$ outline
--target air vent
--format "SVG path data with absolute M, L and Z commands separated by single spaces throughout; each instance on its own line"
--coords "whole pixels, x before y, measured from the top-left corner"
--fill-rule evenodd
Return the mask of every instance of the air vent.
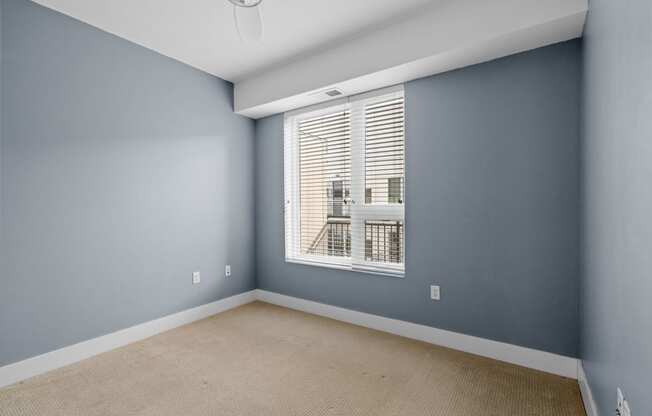
M 331 89 L 333 90 L 329 90 L 325 91 L 325 94 L 329 96 L 333 97 L 337 96 L 342 95 L 342 92 L 336 89 Z

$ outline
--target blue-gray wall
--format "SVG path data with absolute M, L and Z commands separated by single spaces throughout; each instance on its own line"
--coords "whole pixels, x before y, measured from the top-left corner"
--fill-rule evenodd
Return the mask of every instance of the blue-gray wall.
M 407 83 L 406 192 L 406 272 L 404 280 L 285 263 L 283 236 L 283 116 L 277 115 L 259 121 L 256 126 L 256 223 L 257 281 L 260 288 L 389 317 L 396 318 L 570 356 L 578 356 L 579 308 L 579 117 L 581 57 L 579 41 L 571 41 L 468 68 Z M 442 301 L 434 302 L 429 299 L 429 284 L 442 285 Z
M 616 388 L 621 387 L 629 401 L 634 415 L 652 415 L 651 381 L 652 377 L 652 211 L 652 3 L 648 0 L 591 0 L 584 42 L 583 135 L 583 228 L 582 327 L 581 357 L 601 414 L 611 415 L 616 406 Z
M 254 121 L 233 114 L 231 84 L 25 0 L 4 0 L 2 14 L 2 117 L 2 262 L 0 285 L 0 365 L 6 364 L 254 288 L 254 267 L 251 257 L 254 249 L 253 202 Z M 202 284 L 191 285 L 191 272 L 201 270 Z M 226 262 L 233 266 L 233 277 L 225 280 L 223 270 Z
M 2 220 L 3 200 L 3 184 L 2 175 L 3 171 L 2 162 L 3 158 L 2 154 L 3 140 L 3 114 L 2 107 L 3 96 L 2 92 L 3 80 L 2 62 L 3 38 L 2 34 L 3 30 L 3 25 L 2 23 L 3 17 L 4 0 L 0 0 L 0 271 L 1 273 L 4 262 L 3 239 L 3 224 Z M 0 274 L 0 284 L 2 280 Z

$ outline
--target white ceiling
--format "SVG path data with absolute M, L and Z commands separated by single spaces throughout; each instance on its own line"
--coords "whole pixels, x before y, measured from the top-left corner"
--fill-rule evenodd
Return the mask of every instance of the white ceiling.
M 263 41 L 243 43 L 238 36 L 233 17 L 233 6 L 226 0 L 32 0 L 89 24 L 234 83 L 234 108 L 237 113 L 257 118 L 332 99 L 322 92 L 328 88 L 336 88 L 349 95 L 400 83 L 582 36 L 589 0 L 263 0 L 260 5 L 264 29 Z
M 344 39 L 377 29 L 407 14 L 413 13 L 421 6 L 435 2 L 431 0 L 265 0 L 260 5 L 264 28 L 263 41 L 243 43 L 238 37 L 233 19 L 233 6 L 226 0 L 34 0 L 35 2 L 68 15 L 103 30 L 230 81 L 236 82 L 286 61 L 296 59 L 302 55 L 315 53 Z

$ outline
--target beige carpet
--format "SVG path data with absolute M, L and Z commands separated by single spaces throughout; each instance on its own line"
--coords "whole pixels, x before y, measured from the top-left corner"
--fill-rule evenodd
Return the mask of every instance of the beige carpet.
M 192 416 L 196 415 L 345 416 L 433 415 L 460 416 L 484 415 L 517 416 L 531 415 L 568 416 L 584 415 L 577 384 L 571 380 L 287 309 L 256 302 L 162 334 L 0 390 L 0 415 L 63 415 L 68 416 L 119 415 Z

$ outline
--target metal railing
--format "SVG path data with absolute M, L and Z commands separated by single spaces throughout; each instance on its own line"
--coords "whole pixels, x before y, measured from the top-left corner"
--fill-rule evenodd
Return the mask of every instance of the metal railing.
M 398 264 L 403 263 L 403 237 L 404 228 L 402 222 L 398 221 L 374 220 L 365 222 L 365 261 L 373 262 L 394 263 Z M 350 218 L 344 217 L 331 217 L 324 225 L 315 241 L 308 250 L 308 254 L 342 257 L 351 257 L 351 225 Z
M 377 220 L 365 221 L 365 260 L 372 262 L 395 263 L 403 263 L 403 233 L 404 228 L 401 221 Z

